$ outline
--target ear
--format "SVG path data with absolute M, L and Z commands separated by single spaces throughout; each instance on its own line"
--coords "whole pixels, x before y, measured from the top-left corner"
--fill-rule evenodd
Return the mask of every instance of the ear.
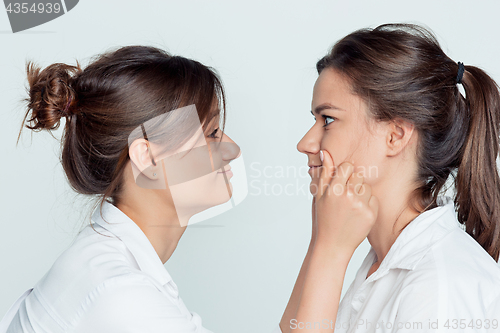
M 159 178 L 159 169 L 158 164 L 154 167 L 151 157 L 155 158 L 150 145 L 150 144 L 147 140 L 143 139 L 135 139 L 129 147 L 129 152 L 130 160 L 141 173 L 148 178 L 153 180 Z
M 416 132 L 414 130 L 414 125 L 408 121 L 404 120 L 398 118 L 391 121 L 388 126 L 388 131 L 386 139 L 386 142 L 388 150 L 388 156 L 394 156 L 400 153 L 403 149 L 409 145 L 412 138 L 416 136 Z

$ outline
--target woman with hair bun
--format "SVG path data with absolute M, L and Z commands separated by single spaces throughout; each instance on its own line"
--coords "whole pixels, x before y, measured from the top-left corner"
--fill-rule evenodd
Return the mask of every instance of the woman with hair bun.
M 65 118 L 62 142 L 62 164 L 69 183 L 76 192 L 101 199 L 93 214 L 91 223 L 81 230 L 70 247 L 62 253 L 51 268 L 35 286 L 24 293 L 0 322 L 0 332 L 102 333 L 121 332 L 211 332 L 202 326 L 200 315 L 188 310 L 181 299 L 176 285 L 163 265 L 174 251 L 191 217 L 199 212 L 228 201 L 232 194 L 230 162 L 240 155 L 239 147 L 218 127 L 221 113 L 225 118 L 225 100 L 221 81 L 213 70 L 196 61 L 178 56 L 172 56 L 159 48 L 144 46 L 128 46 L 99 55 L 85 68 L 57 63 L 42 69 L 30 62 L 27 66 L 29 88 L 28 107 L 23 124 L 35 131 L 57 129 Z
M 318 78 L 314 87 L 311 110 L 316 121 L 298 144 L 298 150 L 307 155 L 312 179 L 310 189 L 313 196 L 313 222 L 310 246 L 277 332 L 497 332 L 500 328 L 500 268 L 498 263 L 500 248 L 500 180 L 497 167 L 500 127 L 500 97 L 497 84 L 481 69 L 452 60 L 443 52 L 433 33 L 415 24 L 385 24 L 376 28 L 358 30 L 339 40 L 328 54 L 317 63 Z M 340 297 L 346 269 L 355 249 L 367 237 L 371 248 L 341 302 Z M 455 199 L 443 194 L 448 178 L 455 185 Z

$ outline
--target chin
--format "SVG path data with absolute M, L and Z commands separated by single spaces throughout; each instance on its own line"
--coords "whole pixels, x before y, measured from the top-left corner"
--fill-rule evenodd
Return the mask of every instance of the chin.
M 314 198 L 315 197 L 316 197 L 317 192 L 318 194 L 319 186 L 319 179 L 313 179 L 310 184 L 309 188 L 310 192 Z
M 225 182 L 218 182 L 217 186 L 213 194 L 212 195 L 213 202 L 213 206 L 219 205 L 227 202 L 231 199 L 233 191 L 233 187 L 230 181 L 229 180 L 227 186 Z

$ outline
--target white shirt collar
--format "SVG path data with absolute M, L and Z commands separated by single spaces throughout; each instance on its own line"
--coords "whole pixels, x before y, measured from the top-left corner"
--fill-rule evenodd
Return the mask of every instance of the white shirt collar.
M 393 244 L 377 270 L 368 279 L 376 280 L 387 274 L 390 269 L 396 268 L 414 270 L 429 249 L 440 239 L 454 229 L 460 227 L 455 212 L 454 202 L 452 198 L 448 196 L 439 196 L 436 201 L 439 206 L 424 212 L 419 215 L 405 227 Z M 370 251 L 366 259 L 371 264 L 376 258 L 375 250 L 371 247 Z
M 109 202 L 105 201 L 102 208 L 102 216 L 100 213 L 100 205 L 96 208 L 92 216 L 91 220 L 107 230 L 121 240 L 132 254 L 139 266 L 141 271 L 147 273 L 157 280 L 162 286 L 171 281 L 173 282 L 171 277 L 164 266 L 154 248 L 147 237 L 135 222 L 119 209 Z

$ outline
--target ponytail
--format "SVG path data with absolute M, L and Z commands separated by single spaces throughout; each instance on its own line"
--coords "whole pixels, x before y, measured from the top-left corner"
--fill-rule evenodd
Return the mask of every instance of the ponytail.
M 465 225 L 466 231 L 471 236 L 492 256 L 494 260 L 498 261 L 500 249 L 500 181 L 496 161 L 499 149 L 500 97 L 497 84 L 482 70 L 473 66 L 465 66 L 465 71 L 462 82 L 466 95 L 465 104 L 470 114 L 470 125 L 463 149 L 463 153 L 455 181 L 456 192 L 455 205 L 458 209 L 458 219 L 460 223 Z

